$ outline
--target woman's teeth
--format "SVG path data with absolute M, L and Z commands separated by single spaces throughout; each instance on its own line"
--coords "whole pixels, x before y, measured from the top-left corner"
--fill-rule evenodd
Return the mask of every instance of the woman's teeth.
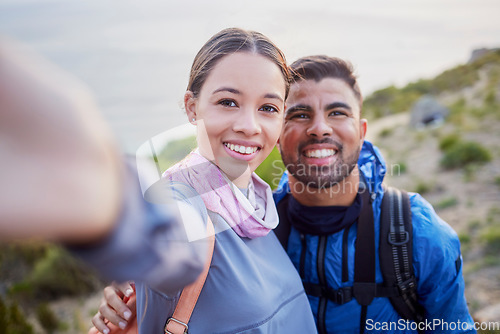
M 305 152 L 305 156 L 307 157 L 318 158 L 324 158 L 332 156 L 336 154 L 337 152 L 336 150 L 330 149 L 320 149 L 322 150 L 316 149 L 318 150 L 309 150 Z
M 237 152 L 241 154 L 251 154 L 257 151 L 258 149 L 258 147 L 248 147 L 241 145 L 233 145 L 235 144 L 224 143 L 225 146 L 231 150 Z

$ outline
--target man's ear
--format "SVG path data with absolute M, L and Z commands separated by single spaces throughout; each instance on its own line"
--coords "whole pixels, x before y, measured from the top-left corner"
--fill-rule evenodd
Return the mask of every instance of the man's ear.
M 360 142 L 362 143 L 365 139 L 366 134 L 367 130 L 367 123 L 368 123 L 367 119 L 360 119 Z
M 187 90 L 184 96 L 184 105 L 187 116 L 188 117 L 188 121 L 193 124 L 195 123 L 197 119 L 196 106 L 196 99 L 194 96 L 193 92 Z

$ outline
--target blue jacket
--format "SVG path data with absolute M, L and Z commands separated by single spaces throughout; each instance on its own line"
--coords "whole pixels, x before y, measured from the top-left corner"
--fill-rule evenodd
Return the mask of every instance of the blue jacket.
M 473 320 L 469 313 L 464 295 L 464 283 L 462 271 L 459 239 L 451 227 L 437 216 L 431 205 L 418 194 L 410 193 L 413 228 L 413 265 L 418 284 L 417 288 L 419 301 L 426 311 L 425 332 L 454 333 L 475 333 Z M 375 226 L 376 268 L 376 282 L 380 284 L 383 280 L 378 257 L 380 210 L 383 194 L 382 183 L 386 170 L 386 165 L 378 149 L 365 140 L 358 162 L 359 168 L 372 195 Z M 342 282 L 342 246 L 343 230 L 328 236 L 325 258 L 325 271 L 329 288 L 352 287 L 354 279 L 354 257 L 357 228 L 356 224 L 349 230 L 348 243 L 348 266 L 349 278 L 348 282 Z M 415 329 L 416 324 L 402 320 L 387 298 L 375 298 L 367 310 L 366 331 L 370 333 L 418 333 Z M 361 306 L 354 299 L 340 306 L 328 300 L 325 315 L 327 333 L 359 333 Z M 316 267 L 316 259 L 319 236 L 306 235 L 305 282 L 319 283 Z M 288 242 L 288 254 L 298 270 L 302 247 L 299 232 L 292 226 Z M 285 172 L 275 193 L 276 204 L 289 192 L 288 174 Z M 318 297 L 308 296 L 315 318 L 318 317 Z M 457 271 L 457 263 L 460 267 Z

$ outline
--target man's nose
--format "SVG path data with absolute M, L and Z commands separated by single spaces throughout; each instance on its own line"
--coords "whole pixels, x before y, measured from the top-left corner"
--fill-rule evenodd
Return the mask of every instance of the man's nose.
M 312 121 L 306 131 L 306 134 L 310 136 L 320 137 L 333 135 L 332 134 L 333 132 L 332 128 L 323 115 L 319 116 L 317 116 L 312 119 Z

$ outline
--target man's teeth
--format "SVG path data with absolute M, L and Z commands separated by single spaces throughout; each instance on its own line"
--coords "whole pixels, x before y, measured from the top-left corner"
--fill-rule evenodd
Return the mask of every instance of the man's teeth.
M 258 149 L 258 147 L 246 147 L 242 145 L 237 145 L 226 143 L 224 143 L 225 146 L 231 150 L 242 154 L 251 154 L 257 151 Z
M 309 150 L 305 152 L 305 154 L 307 157 L 318 158 L 324 158 L 332 156 L 336 154 L 337 152 L 336 150 L 330 149 L 319 149 L 315 150 Z

